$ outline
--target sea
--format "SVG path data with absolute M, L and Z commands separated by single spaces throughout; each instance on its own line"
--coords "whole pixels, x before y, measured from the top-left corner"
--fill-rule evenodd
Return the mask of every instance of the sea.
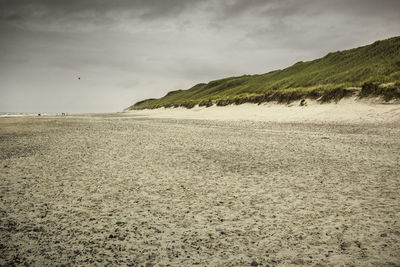
M 0 112 L 0 118 L 3 117 L 19 117 L 36 116 L 40 116 L 57 115 L 62 115 L 62 113 L 49 113 L 31 112 Z

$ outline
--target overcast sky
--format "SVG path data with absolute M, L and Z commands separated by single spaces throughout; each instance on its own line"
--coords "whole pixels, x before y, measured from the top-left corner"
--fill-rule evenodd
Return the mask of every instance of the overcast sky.
M 351 48 L 371 43 L 376 40 L 400 35 L 400 0 L 188 0 L 31 0 L 0 0 L 0 111 L 43 112 L 100 112 L 119 111 L 144 98 L 161 97 L 171 90 L 186 89 L 200 82 L 236 75 L 262 73 L 286 67 L 298 61 L 310 60 L 323 56 L 328 52 Z

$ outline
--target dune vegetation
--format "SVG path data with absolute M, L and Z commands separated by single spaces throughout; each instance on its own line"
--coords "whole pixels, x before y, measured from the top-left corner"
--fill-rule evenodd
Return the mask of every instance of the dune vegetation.
M 360 97 L 375 96 L 382 96 L 387 101 L 396 98 L 400 98 L 400 36 L 380 41 L 376 41 L 372 44 L 348 50 L 330 53 L 321 58 L 306 62 L 299 62 L 285 69 L 272 71 L 264 74 L 250 75 L 245 75 L 237 77 L 231 77 L 198 84 L 189 89 L 172 91 L 160 99 L 150 99 L 141 101 L 131 106 L 126 110 L 168 107 L 181 107 L 191 108 L 197 105 L 202 106 L 209 106 L 214 105 L 223 106 L 231 104 L 258 103 L 273 101 L 280 103 L 289 103 L 293 101 L 309 98 L 323 102 L 337 101 L 346 96 L 356 95 Z

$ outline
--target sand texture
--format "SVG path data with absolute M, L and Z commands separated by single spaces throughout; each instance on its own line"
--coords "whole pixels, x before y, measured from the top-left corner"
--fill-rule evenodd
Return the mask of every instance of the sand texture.
M 240 105 L 232 105 L 220 107 L 214 106 L 206 108 L 197 106 L 191 109 L 187 109 L 183 107 L 177 108 L 165 108 L 128 111 L 127 113 L 149 118 L 198 119 L 209 120 L 236 121 L 245 120 L 273 122 L 284 122 L 341 123 L 361 124 L 366 123 L 377 123 L 400 122 L 400 105 L 399 101 L 390 103 L 385 102 L 378 98 L 360 99 L 354 97 L 341 100 L 338 104 L 333 102 L 324 104 L 308 99 L 304 102 L 305 106 L 300 106 L 300 101 L 285 105 L 272 102 L 259 105 L 247 103 Z
M 129 114 L 63 117 L 0 118 L 0 265 L 14 265 L 52 266 L 56 265 L 205 266 L 287 266 L 293 265 L 332 266 L 400 266 L 400 124 L 390 120 L 386 123 L 278 123 L 255 121 L 156 119 L 139 117 Z

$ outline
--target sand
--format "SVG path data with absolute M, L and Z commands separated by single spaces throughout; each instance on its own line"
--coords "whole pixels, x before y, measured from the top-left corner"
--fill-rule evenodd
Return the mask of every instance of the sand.
M 27 265 L 40 266 L 51 265 L 210 266 L 287 266 L 293 265 L 334 266 L 400 266 L 400 124 L 394 119 L 383 122 L 348 122 L 344 123 L 280 122 L 225 120 L 156 119 L 133 113 L 90 116 L 0 118 L 0 265 Z
M 197 106 L 193 109 L 179 108 L 162 108 L 150 110 L 138 110 L 126 112 L 140 116 L 151 118 L 166 118 L 193 119 L 233 121 L 244 120 L 276 122 L 302 122 L 333 123 L 350 123 L 354 124 L 367 123 L 377 123 L 400 122 L 400 102 L 385 102 L 378 98 L 371 99 L 358 99 L 353 97 L 341 100 L 339 103 L 333 103 L 321 104 L 311 100 L 306 100 L 305 106 L 300 106 L 300 101 L 294 102 L 288 105 L 272 103 L 267 103 L 259 105 L 253 104 L 232 105 L 221 107 L 214 106 L 206 108 Z

